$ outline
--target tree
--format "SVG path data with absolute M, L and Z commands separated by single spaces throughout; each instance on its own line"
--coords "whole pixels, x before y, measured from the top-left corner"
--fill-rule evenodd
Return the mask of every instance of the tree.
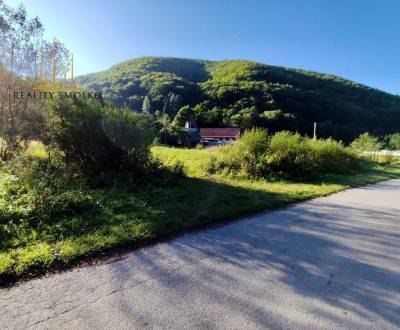
M 154 139 L 153 123 L 150 116 L 131 111 L 127 108 L 119 109 L 109 105 L 102 106 L 97 100 L 64 99 L 50 102 L 46 105 L 46 127 L 43 142 L 45 146 L 51 148 L 55 151 L 61 151 L 61 156 L 68 165 L 82 173 L 90 180 L 94 180 L 104 174 L 127 175 L 138 178 L 145 172 L 150 160 L 149 146 Z
M 22 77 L 27 76 L 32 74 L 32 68 L 37 49 L 33 48 L 36 38 L 41 36 L 43 30 L 39 19 L 28 20 L 26 11 L 22 5 L 15 9 L 9 7 L 2 1 L 0 1 L 0 116 L 1 158 L 6 159 L 19 148 L 20 143 L 19 138 L 20 134 L 19 123 L 19 118 L 25 110 L 28 102 L 21 102 L 13 98 L 12 92 L 18 88 L 26 89 Z
M 133 95 L 140 95 L 140 108 L 144 97 L 148 95 L 151 99 L 152 113 L 157 109 L 170 115 L 173 120 L 183 105 L 188 105 L 193 108 L 198 125 L 202 127 L 216 127 L 229 126 L 250 127 L 255 126 L 267 128 L 272 132 L 283 130 L 297 131 L 302 134 L 311 134 L 314 121 L 318 123 L 318 136 L 322 138 L 332 137 L 349 143 L 361 133 L 368 131 L 379 136 L 397 131 L 400 126 L 400 97 L 381 92 L 338 77 L 301 70 L 296 70 L 265 65 L 248 61 L 218 61 L 206 62 L 195 60 L 150 57 L 152 58 L 140 58 L 115 66 L 104 72 L 91 75 L 85 79 L 85 84 L 100 89 L 117 104 L 123 104 L 123 101 Z M 256 107 L 256 118 L 252 118 L 252 110 L 243 110 Z M 201 80 L 193 79 L 196 75 Z
M 373 152 L 376 151 L 380 150 L 383 146 L 383 144 L 377 137 L 373 136 L 368 133 L 363 133 L 351 143 L 351 147 L 359 151 Z
M 171 120 L 170 116 L 166 113 L 164 113 L 162 117 L 161 122 L 163 127 L 164 133 L 164 142 L 166 145 L 167 134 L 167 130 L 169 125 L 171 121 Z
M 248 129 L 255 125 L 256 120 L 257 116 L 257 110 L 255 106 L 249 108 L 245 108 L 241 110 L 236 114 L 228 116 L 231 117 L 226 121 L 228 125 L 231 125 L 235 127 L 239 127 L 243 129 Z
M 37 117 L 34 112 L 40 108 L 40 102 L 35 100 L 15 98 L 14 91 L 30 91 L 40 86 L 37 79 L 39 74 L 50 77 L 48 73 L 53 70 L 54 74 L 67 67 L 68 50 L 58 41 L 50 44 L 43 39 L 43 27 L 38 17 L 29 20 L 25 8 L 21 5 L 14 9 L 8 6 L 0 0 L 0 141 L 0 159 L 8 159 L 20 149 L 22 144 L 39 133 L 31 128 L 37 128 L 35 120 Z
M 173 93 L 172 94 L 169 99 L 171 111 L 171 115 L 174 116 L 176 115 L 178 111 L 181 104 L 181 96 Z
M 261 125 L 269 129 L 269 131 L 274 132 L 285 130 L 292 129 L 294 128 L 295 120 L 296 119 L 294 115 L 290 113 L 286 113 L 282 110 L 269 110 L 262 113 L 259 115 Z
M 387 144 L 389 149 L 392 150 L 400 150 L 400 133 L 396 133 L 388 136 L 388 142 Z
M 172 125 L 176 126 L 177 127 L 183 127 L 188 120 L 189 120 L 191 116 L 195 116 L 194 115 L 193 109 L 188 105 L 184 105 L 186 106 L 181 107 L 177 113 L 172 123 Z
M 151 104 L 150 100 L 148 96 L 145 96 L 144 100 L 143 98 L 142 111 L 143 113 L 150 114 L 151 112 Z
M 257 116 L 257 109 L 254 105 L 253 107 L 242 109 L 240 112 L 241 118 L 239 127 L 244 129 L 248 129 L 255 125 L 255 123 Z

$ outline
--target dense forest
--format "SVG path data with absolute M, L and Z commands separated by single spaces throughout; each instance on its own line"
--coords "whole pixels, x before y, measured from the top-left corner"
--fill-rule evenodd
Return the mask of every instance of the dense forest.
M 200 127 L 239 127 L 243 129 L 253 127 L 265 127 L 272 132 L 283 130 L 297 131 L 303 134 L 312 134 L 313 122 L 318 122 L 318 137 L 332 137 L 339 140 L 350 141 L 367 130 L 377 136 L 400 131 L 400 96 L 393 95 L 332 75 L 267 65 L 245 60 L 213 61 L 156 57 L 142 57 L 116 65 L 105 71 L 79 77 L 75 80 L 85 87 L 103 92 L 104 97 L 119 106 L 125 106 L 135 111 L 148 113 L 153 116 L 160 125 L 160 130 L 165 129 L 171 134 L 185 123 L 189 117 L 196 119 Z

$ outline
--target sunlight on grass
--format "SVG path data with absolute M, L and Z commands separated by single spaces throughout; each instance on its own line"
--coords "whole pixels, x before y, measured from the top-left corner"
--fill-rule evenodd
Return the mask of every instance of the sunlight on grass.
M 35 158 L 41 158 L 43 159 L 47 157 L 48 156 L 45 149 L 44 144 L 39 141 L 31 141 L 28 146 L 26 153 L 29 156 Z
M 170 165 L 178 161 L 183 163 L 185 167 L 186 172 L 189 177 L 204 177 L 208 175 L 205 169 L 205 167 L 214 153 L 218 152 L 218 148 L 212 148 L 199 150 L 195 149 L 188 149 L 156 146 L 151 148 L 151 152 L 164 163 Z
M 216 149 L 193 150 L 162 147 L 152 147 L 153 154 L 167 164 L 179 161 L 183 162 L 190 177 L 179 180 L 178 184 L 163 186 L 150 185 L 142 186 L 119 187 L 76 192 L 64 197 L 71 201 L 85 201 L 91 205 L 95 202 L 96 210 L 89 206 L 75 214 L 65 214 L 36 225 L 22 222 L 13 224 L 5 222 L 0 223 L 0 281 L 41 274 L 57 266 L 66 266 L 77 259 L 122 246 L 136 246 L 171 236 L 184 231 L 227 220 L 233 219 L 315 197 L 324 196 L 348 188 L 388 179 L 400 177 L 400 164 L 372 165 L 355 175 L 331 175 L 304 182 L 251 180 L 240 177 L 208 176 L 203 168 Z M 40 144 L 34 143 L 29 146 L 29 153 L 35 157 L 44 157 L 45 153 Z M 22 216 L 26 209 L 15 209 L 13 215 Z M 9 207 L 4 203 L 0 203 L 1 209 Z

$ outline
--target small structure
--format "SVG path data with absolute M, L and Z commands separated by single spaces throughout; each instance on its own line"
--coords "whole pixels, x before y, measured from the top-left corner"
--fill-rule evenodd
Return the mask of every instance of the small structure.
M 201 143 L 200 131 L 197 125 L 196 121 L 195 121 L 191 118 L 185 124 L 185 126 L 184 131 L 187 133 L 189 140 L 187 144 L 187 145 L 192 147 L 200 143 Z
M 206 146 L 215 146 L 227 144 L 233 144 L 240 136 L 240 128 L 198 128 L 196 122 L 192 119 L 188 119 L 190 120 L 186 122 L 184 130 L 185 130 L 189 138 L 189 145 L 194 146 L 199 143 L 200 143 Z
M 240 128 L 200 128 L 200 133 L 201 143 L 202 143 L 208 146 L 214 146 L 226 144 L 233 144 L 240 136 Z

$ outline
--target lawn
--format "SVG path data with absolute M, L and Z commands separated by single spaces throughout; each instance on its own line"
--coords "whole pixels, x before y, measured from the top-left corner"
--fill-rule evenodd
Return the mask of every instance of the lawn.
M 157 146 L 152 148 L 152 153 L 157 157 L 167 164 L 172 164 L 178 161 L 182 162 L 184 164 L 186 173 L 188 177 L 207 177 L 208 175 L 205 170 L 205 168 L 211 156 L 217 152 L 219 148 L 200 149 L 202 150 L 193 149 L 189 149 L 166 147 Z
M 136 247 L 173 236 L 186 231 L 266 210 L 271 209 L 314 197 L 322 196 L 351 187 L 393 178 L 400 178 L 400 165 L 394 164 L 370 166 L 357 174 L 348 176 L 328 176 L 307 182 L 296 182 L 252 180 L 236 177 L 208 176 L 203 168 L 215 150 L 196 150 L 155 147 L 151 150 L 155 156 L 168 163 L 180 161 L 184 164 L 189 177 L 180 179 L 174 184 L 163 186 L 148 185 L 119 187 L 78 192 L 78 197 L 87 199 L 95 208 L 82 209 L 75 213 L 28 225 L 15 219 L 13 224 L 0 220 L 0 279 L 3 283 L 20 278 L 35 276 L 60 267 L 64 267 L 77 261 L 120 247 Z M 0 210 L 2 211 L 9 206 L 0 200 Z M 35 152 L 41 154 L 35 145 Z

